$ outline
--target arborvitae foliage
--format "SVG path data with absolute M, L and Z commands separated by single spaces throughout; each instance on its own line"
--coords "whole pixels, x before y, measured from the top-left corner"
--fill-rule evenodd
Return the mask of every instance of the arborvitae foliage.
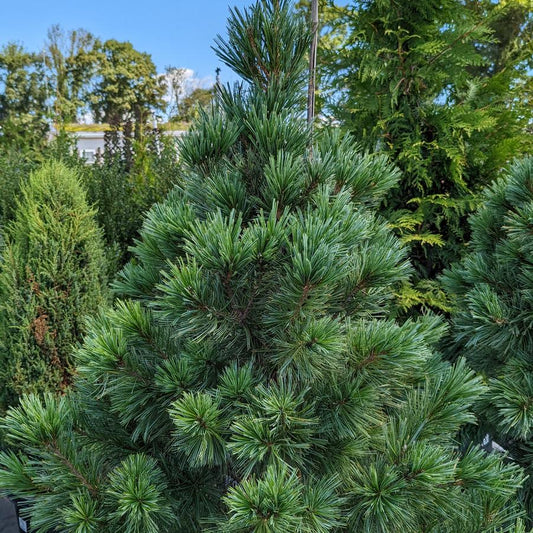
M 404 0 L 354 0 L 341 6 L 328 7 L 323 17 L 328 29 L 321 51 L 323 68 L 334 88 L 333 113 L 365 148 L 386 151 L 403 172 L 399 186 L 387 196 L 384 211 L 406 243 L 410 244 L 413 264 L 422 280 L 431 279 L 460 257 L 468 237 L 466 217 L 476 205 L 476 195 L 511 158 L 528 152 L 532 146 L 531 137 L 526 132 L 531 123 L 530 76 L 531 41 L 527 37 L 528 9 L 517 2 Z M 426 280 L 419 286 L 420 292 L 405 293 L 406 306 L 420 302 L 429 285 Z M 426 295 L 426 303 L 446 307 L 444 300 L 440 303 L 431 292 Z M 512 28 L 507 34 L 501 27 Z
M 474 447 L 459 451 L 454 436 L 463 424 L 475 421 L 470 408 L 485 388 L 461 361 L 454 367 L 440 361 L 430 347 L 443 331 L 438 321 L 430 318 L 398 325 L 387 316 L 393 290 L 410 273 L 404 250 L 383 222 L 370 213 L 399 175 L 384 158 L 357 154 L 348 140 L 328 133 L 313 138 L 301 115 L 305 93 L 305 60 L 309 39 L 305 23 L 293 16 L 287 1 L 264 1 L 246 10 L 231 12 L 228 39 L 217 38 L 219 56 L 246 80 L 244 86 L 220 91 L 216 109 L 202 116 L 180 147 L 187 170 L 185 183 L 150 211 L 135 250 L 135 260 L 126 267 L 115 286 L 124 299 L 95 318 L 79 355 L 76 393 L 62 398 L 26 396 L 2 421 L 10 441 L 23 452 L 0 454 L 0 487 L 26 501 L 34 531 L 109 532 L 190 532 L 204 529 L 222 532 L 489 532 L 513 519 L 512 497 L 521 480 L 518 469 Z
M 482 430 L 487 433 L 500 445 L 509 451 L 513 459 L 525 467 L 533 475 L 532 455 L 533 443 L 533 199 L 533 157 L 515 162 L 506 176 L 494 183 L 484 194 L 482 208 L 471 218 L 472 234 L 471 251 L 462 263 L 453 267 L 444 278 L 446 287 L 455 295 L 457 311 L 453 316 L 453 353 L 464 353 L 473 367 L 483 373 L 489 381 L 489 388 L 480 407 L 483 423 Z M 530 513 L 533 518 L 532 482 L 530 478 L 525 492 Z
M 64 391 L 71 381 L 73 369 L 73 350 L 85 330 L 85 316 L 94 313 L 104 301 L 106 292 L 105 283 L 102 238 L 94 218 L 95 212 L 87 204 L 85 194 L 76 175 L 61 164 L 51 162 L 32 174 L 23 186 L 13 221 L 7 225 L 0 269 L 0 406 L 13 405 L 21 394 L 46 390 Z

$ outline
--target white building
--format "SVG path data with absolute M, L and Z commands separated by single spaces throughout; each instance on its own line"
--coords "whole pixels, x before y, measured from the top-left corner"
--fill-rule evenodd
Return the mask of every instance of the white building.
M 87 163 L 91 164 L 94 163 L 99 156 L 103 155 L 105 148 L 104 138 L 105 132 L 103 131 L 77 131 L 68 133 L 76 139 L 76 146 L 79 156 L 85 159 Z M 164 131 L 163 134 L 177 138 L 187 133 L 186 131 L 178 130 L 172 131 Z

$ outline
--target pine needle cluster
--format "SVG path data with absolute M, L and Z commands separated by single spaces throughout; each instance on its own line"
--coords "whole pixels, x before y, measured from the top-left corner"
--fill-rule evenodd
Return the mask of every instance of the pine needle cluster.
M 508 450 L 513 459 L 523 466 L 529 473 L 533 472 L 531 451 L 533 444 L 533 378 L 533 266 L 531 258 L 533 253 L 533 157 L 515 161 L 504 176 L 485 191 L 483 206 L 471 219 L 472 235 L 471 252 L 462 262 L 445 273 L 444 280 L 446 287 L 455 298 L 457 310 L 453 316 L 452 342 L 450 347 L 453 353 L 464 353 L 472 367 L 482 373 L 488 381 L 489 387 L 480 406 L 484 431 L 501 446 Z M 524 492 L 530 513 L 533 508 L 530 480 Z

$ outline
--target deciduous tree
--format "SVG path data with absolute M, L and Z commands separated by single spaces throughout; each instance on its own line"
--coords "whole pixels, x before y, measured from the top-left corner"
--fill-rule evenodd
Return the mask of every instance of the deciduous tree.
M 9 43 L 0 50 L 0 146 L 27 147 L 40 147 L 44 141 L 48 129 L 46 101 L 47 97 L 47 90 L 43 70 L 43 62 L 41 56 L 26 51 L 21 45 L 14 43 Z
M 85 102 L 88 97 L 92 78 L 95 73 L 97 65 L 97 57 L 96 50 L 99 45 L 98 40 L 90 33 L 82 28 L 65 32 L 58 24 L 49 28 L 44 50 L 44 58 L 50 81 L 53 98 L 54 119 L 59 126 L 65 123 L 76 122 L 80 114 L 89 109 Z
M 131 43 L 107 40 L 98 48 L 98 78 L 91 96 L 91 107 L 96 119 L 111 124 L 115 129 L 128 124 L 133 125 L 135 137 L 140 138 L 143 128 L 154 111 L 162 109 L 164 104 L 162 98 L 165 91 L 164 79 L 157 75 L 155 66 L 149 54 L 140 52 L 134 49 Z

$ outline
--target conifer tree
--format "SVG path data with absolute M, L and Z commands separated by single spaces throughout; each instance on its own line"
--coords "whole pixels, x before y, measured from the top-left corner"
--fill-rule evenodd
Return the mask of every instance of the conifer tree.
M 452 353 L 463 353 L 473 368 L 484 374 L 489 382 L 489 388 L 480 407 L 483 424 L 480 430 L 510 452 L 511 457 L 524 467 L 529 474 L 533 474 L 532 456 L 533 442 L 533 207 L 533 156 L 516 162 L 508 170 L 507 176 L 500 179 L 487 189 L 483 198 L 483 205 L 471 219 L 472 234 L 471 253 L 459 264 L 446 273 L 444 280 L 447 289 L 455 295 L 457 310 L 453 316 Z M 527 501 L 530 520 L 533 516 L 532 482 L 530 478 L 524 493 Z
M 306 23 L 294 16 L 287 0 L 261 0 L 247 10 L 230 12 L 227 38 L 217 37 L 217 55 L 244 79 L 242 86 L 220 88 L 215 109 L 202 115 L 180 147 L 186 171 L 183 183 L 149 213 L 134 251 L 136 258 L 123 271 L 114 287 L 121 296 L 114 308 L 95 317 L 79 355 L 75 393 L 60 398 L 28 396 L 2 420 L 9 440 L 21 453 L 0 453 L 0 488 L 26 501 L 34 531 L 104 532 L 192 532 L 196 531 L 302 533 L 363 531 L 370 532 L 467 532 L 511 531 L 516 509 L 512 498 L 522 479 L 518 469 L 475 447 L 459 449 L 454 436 L 463 425 L 475 421 L 470 409 L 485 387 L 461 361 L 454 366 L 442 362 L 431 347 L 444 330 L 438 320 L 430 317 L 397 325 L 390 317 L 389 307 L 394 290 L 410 273 L 404 248 L 372 210 L 399 175 L 383 156 L 358 155 L 348 139 L 326 132 L 313 136 L 304 119 L 306 60 L 309 38 Z
M 85 315 L 94 313 L 104 301 L 106 293 L 103 256 L 103 245 L 100 232 L 94 219 L 95 212 L 87 205 L 84 191 L 75 173 L 59 163 L 50 161 L 32 174 L 22 186 L 21 197 L 14 214 L 14 220 L 7 225 L 0 269 L 0 405 L 4 408 L 15 403 L 20 394 L 47 390 L 62 391 L 70 384 L 73 370 L 73 349 L 84 332 Z
M 528 130 L 531 124 L 531 64 L 530 16 L 526 5 L 519 1 L 502 2 L 449 0 L 438 2 L 423 0 L 353 0 L 349 2 L 327 2 L 323 16 L 326 34 L 322 40 L 321 55 L 325 92 L 330 91 L 330 111 L 365 149 L 385 151 L 403 172 L 398 187 L 387 195 L 382 210 L 411 250 L 411 259 L 418 274 L 417 289 L 403 292 L 405 306 L 422 303 L 448 310 L 446 302 L 431 280 L 454 261 L 459 260 L 469 237 L 467 216 L 475 208 L 478 193 L 511 158 L 530 152 L 533 146 Z

